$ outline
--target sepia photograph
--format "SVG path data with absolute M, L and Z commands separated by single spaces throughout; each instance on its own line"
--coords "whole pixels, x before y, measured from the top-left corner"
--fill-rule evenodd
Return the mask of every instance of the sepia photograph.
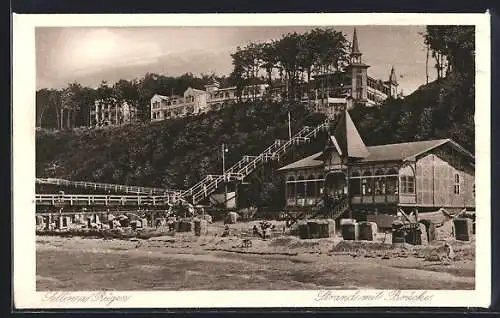
M 28 284 L 42 306 L 127 306 L 137 292 L 170 292 L 180 298 L 195 294 L 177 303 L 166 299 L 167 307 L 202 306 L 203 294 L 217 299 L 220 306 L 248 305 L 251 299 L 231 301 L 238 291 L 273 299 L 262 306 L 336 306 L 364 302 L 369 305 L 396 304 L 436 305 L 436 299 L 446 299 L 446 292 L 487 292 L 481 303 L 489 303 L 489 216 L 489 96 L 485 94 L 479 106 L 478 93 L 489 93 L 489 77 L 479 82 L 477 57 L 489 26 L 488 15 L 482 14 L 470 23 L 457 20 L 408 18 L 407 23 L 390 24 L 390 20 L 338 19 L 288 19 L 280 26 L 264 15 L 258 25 L 243 23 L 254 16 L 246 13 L 248 19 L 192 24 L 160 24 L 124 25 L 85 22 L 79 25 L 32 23 L 29 34 L 32 61 L 27 64 L 31 96 L 21 97 L 32 104 L 22 106 L 30 119 L 14 114 L 14 126 L 27 135 L 25 142 L 15 138 L 15 155 L 22 157 L 21 147 L 33 148 L 25 159 L 32 168 L 16 167 L 31 182 L 13 187 L 24 191 L 23 223 L 23 232 L 29 254 L 24 254 L 34 276 Z M 303 303 L 278 298 L 280 291 L 300 298 L 299 291 L 309 291 Z

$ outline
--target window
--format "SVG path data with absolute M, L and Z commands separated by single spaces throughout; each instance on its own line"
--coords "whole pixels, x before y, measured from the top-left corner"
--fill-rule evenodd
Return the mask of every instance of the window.
M 454 194 L 460 194 L 460 175 L 457 173 L 455 173 L 454 180 Z
M 361 181 L 360 176 L 358 172 L 353 172 L 351 177 L 350 184 L 350 189 L 349 191 L 351 195 L 361 195 Z
M 295 184 L 294 182 L 295 180 L 293 176 L 292 176 L 288 178 L 287 185 L 287 197 L 290 198 L 294 198 L 295 196 Z
M 415 193 L 415 184 L 414 177 L 412 176 L 401 176 L 401 193 L 406 194 L 411 194 Z
M 397 171 L 393 169 L 390 169 L 387 174 L 388 175 L 386 178 L 386 193 L 389 195 L 394 195 L 398 194 L 398 182 Z
M 362 95 L 363 79 L 362 74 L 358 74 L 356 77 L 356 81 L 357 93 L 356 98 L 360 99 L 361 97 L 362 99 Z
M 371 195 L 373 191 L 373 178 L 371 177 L 372 175 L 370 171 L 366 171 L 363 175 L 362 182 L 361 180 L 362 188 L 362 195 L 367 196 Z
M 323 182 L 322 180 L 318 180 L 314 182 L 315 184 L 315 195 L 316 197 L 320 197 L 322 195 L 323 187 Z
M 377 170 L 375 173 L 375 183 L 374 181 L 375 187 L 375 194 L 378 195 L 384 195 L 386 192 L 386 186 L 385 177 L 381 176 L 385 173 L 381 170 Z
M 305 194 L 305 185 L 304 178 L 303 176 L 299 176 L 297 180 L 297 197 L 300 198 L 304 198 Z
M 315 197 L 315 184 L 313 180 L 316 178 L 312 175 L 309 175 L 307 181 L 308 179 L 307 188 L 307 197 Z

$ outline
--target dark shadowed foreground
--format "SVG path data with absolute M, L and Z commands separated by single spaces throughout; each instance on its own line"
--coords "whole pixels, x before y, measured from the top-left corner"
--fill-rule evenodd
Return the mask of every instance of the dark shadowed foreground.
M 304 244 L 297 240 L 294 246 L 273 246 L 272 242 L 264 246 L 254 246 L 253 250 L 273 252 L 273 255 L 244 254 L 224 251 L 207 250 L 208 243 L 192 242 L 185 242 L 177 244 L 167 243 L 173 241 L 140 242 L 121 241 L 115 240 L 107 241 L 97 239 L 38 237 L 37 242 L 37 290 L 174 290 L 283 289 L 364 289 L 368 288 L 383 289 L 474 289 L 474 260 L 464 259 L 445 264 L 438 262 L 429 262 L 417 257 L 393 257 L 386 259 L 379 257 L 354 257 L 345 253 L 333 254 L 312 248 L 315 242 Z M 231 250 L 231 242 L 227 242 L 227 250 Z

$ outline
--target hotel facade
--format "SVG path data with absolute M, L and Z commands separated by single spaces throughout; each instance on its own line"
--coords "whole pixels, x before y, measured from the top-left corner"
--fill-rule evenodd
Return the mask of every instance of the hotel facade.
M 216 111 L 221 109 L 224 105 L 236 102 L 237 98 L 237 91 L 236 87 L 220 88 L 218 81 L 213 81 L 210 84 L 205 86 L 205 90 L 201 90 L 190 87 L 184 92 L 182 96 L 166 96 L 155 94 L 151 100 L 151 121 L 153 122 L 168 119 L 196 115 L 210 111 Z M 245 86 L 242 92 L 241 100 L 244 101 L 254 100 L 264 98 L 268 84 L 258 84 L 260 85 Z
M 137 107 L 125 101 L 120 101 L 114 98 L 109 98 L 105 99 L 99 99 L 94 102 L 94 108 L 90 108 L 90 119 L 89 123 L 90 127 L 96 127 L 114 125 L 123 125 L 129 123 L 135 122 L 137 119 Z
M 398 97 L 398 85 L 396 73 L 394 67 L 390 68 L 388 80 L 376 79 L 368 74 L 369 65 L 365 64 L 362 59 L 362 54 L 359 47 L 356 29 L 355 28 L 351 47 L 349 64 L 344 70 L 313 76 L 310 84 L 300 84 L 300 101 L 327 115 L 331 115 L 340 107 L 351 109 L 356 103 L 369 107 L 380 104 L 387 99 Z M 155 94 L 150 101 L 151 121 L 159 121 L 172 118 L 183 117 L 221 109 L 224 105 L 236 102 L 237 98 L 237 91 L 236 87 L 221 88 L 217 81 L 213 81 L 202 90 L 189 87 L 181 96 L 166 96 Z M 281 86 L 271 88 L 266 83 L 244 87 L 241 93 L 241 101 L 257 100 L 265 97 L 274 101 L 282 100 L 282 94 L 286 88 Z

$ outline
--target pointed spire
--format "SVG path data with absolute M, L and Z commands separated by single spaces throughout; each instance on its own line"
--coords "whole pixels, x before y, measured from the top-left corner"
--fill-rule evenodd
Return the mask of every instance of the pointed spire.
M 345 156 L 349 158 L 366 158 L 369 154 L 368 150 L 351 118 L 346 110 L 340 119 L 340 121 L 337 126 L 330 139 L 331 142 L 337 150 L 340 156 Z
M 390 74 L 389 81 L 391 83 L 397 83 L 397 80 L 395 72 L 394 66 L 392 66 Z
M 357 34 L 356 28 L 354 28 L 353 41 L 352 40 L 351 54 L 361 54 L 358 43 Z

